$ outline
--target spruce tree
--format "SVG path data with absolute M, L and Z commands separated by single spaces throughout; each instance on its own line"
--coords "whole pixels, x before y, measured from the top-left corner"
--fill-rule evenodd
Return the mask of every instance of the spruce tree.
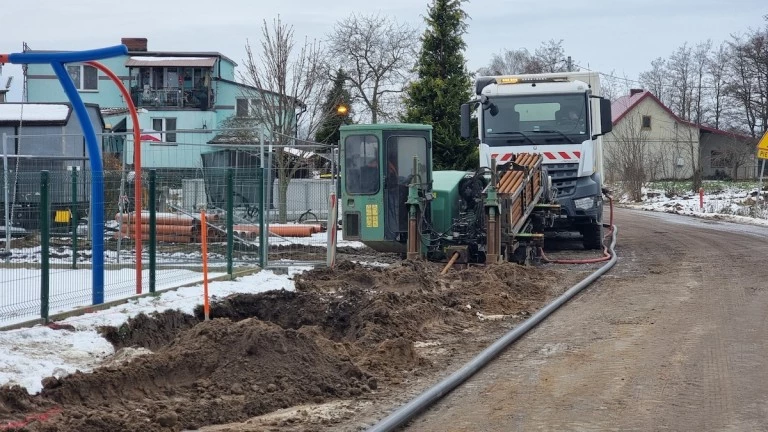
M 340 68 L 334 78 L 333 85 L 327 95 L 322 107 L 323 112 L 326 117 L 321 125 L 315 135 L 315 141 L 330 144 L 337 144 L 340 138 L 339 129 L 341 125 L 351 124 L 351 97 L 349 92 L 345 87 L 345 83 L 346 77 Z M 344 114 L 340 114 L 337 110 L 339 106 L 344 106 L 347 110 Z
M 471 84 L 463 52 L 466 46 L 463 37 L 467 28 L 465 21 L 467 17 L 461 6 L 465 0 L 433 0 L 425 19 L 427 27 L 422 37 L 422 46 L 419 59 L 416 66 L 417 80 L 410 84 L 406 90 L 405 103 L 406 111 L 402 118 L 403 122 L 432 124 L 433 128 L 433 164 L 436 169 L 475 169 L 477 164 L 473 145 L 460 137 L 460 105 L 469 100 Z

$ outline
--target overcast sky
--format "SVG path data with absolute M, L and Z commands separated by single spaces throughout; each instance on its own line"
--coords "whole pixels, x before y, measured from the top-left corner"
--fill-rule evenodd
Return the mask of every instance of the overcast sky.
M 16 2 L 3 2 L 0 6 L 0 53 L 20 52 L 24 41 L 33 49 L 56 50 L 80 50 L 119 44 L 121 37 L 147 37 L 149 50 L 178 51 L 218 51 L 242 65 L 246 39 L 256 45 L 260 36 L 260 25 L 263 19 L 271 20 L 279 14 L 284 21 L 294 26 L 297 38 L 309 37 L 324 40 L 336 20 L 353 12 L 378 13 L 424 28 L 423 17 L 431 0 L 389 0 L 385 1 L 343 0 L 187 0 L 183 1 L 135 0 L 114 4 L 98 1 L 27 0 Z M 666 57 L 685 42 L 693 44 L 710 39 L 716 44 L 748 29 L 762 27 L 765 22 L 762 17 L 768 13 L 768 2 L 761 0 L 597 0 L 582 2 L 566 0 L 520 1 L 500 0 L 472 0 L 463 6 L 469 15 L 466 54 L 468 68 L 473 71 L 487 64 L 492 55 L 507 49 L 527 48 L 532 51 L 544 41 L 563 39 L 566 52 L 581 66 L 635 79 L 656 57 Z M 21 70 L 16 65 L 6 65 L 2 71 L 2 87 L 8 75 L 15 75 L 9 101 L 21 100 Z

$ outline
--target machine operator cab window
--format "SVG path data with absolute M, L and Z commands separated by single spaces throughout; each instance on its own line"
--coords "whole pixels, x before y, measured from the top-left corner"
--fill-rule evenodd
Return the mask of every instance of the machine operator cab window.
M 381 175 L 379 169 L 379 143 L 377 137 L 373 135 L 351 135 L 346 138 L 344 143 L 346 180 L 345 181 L 346 191 L 351 194 L 370 195 L 375 194 L 379 191 Z

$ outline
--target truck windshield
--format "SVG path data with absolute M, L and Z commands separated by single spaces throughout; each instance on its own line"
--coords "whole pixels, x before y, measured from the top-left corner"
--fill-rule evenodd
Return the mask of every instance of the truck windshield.
M 589 136 L 589 119 L 586 94 L 546 94 L 538 95 L 500 96 L 489 98 L 489 103 L 483 111 L 483 141 L 490 146 L 565 144 L 584 142 Z

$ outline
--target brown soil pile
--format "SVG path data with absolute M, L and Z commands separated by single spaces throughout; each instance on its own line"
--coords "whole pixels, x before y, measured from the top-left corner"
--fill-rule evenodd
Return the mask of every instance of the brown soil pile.
M 119 328 L 106 328 L 105 335 L 117 348 L 136 346 L 153 350 L 155 354 L 141 355 L 126 363 L 115 363 L 87 374 L 79 372 L 62 379 L 48 378 L 41 394 L 31 398 L 12 389 L 0 389 L 0 420 L 17 420 L 55 406 L 62 411 L 50 419 L 30 422 L 23 431 L 174 431 L 240 420 L 298 404 L 359 396 L 384 385 L 400 382 L 404 376 L 432 366 L 415 351 L 413 342 L 458 333 L 478 322 L 477 314 L 513 314 L 531 311 L 541 305 L 553 280 L 545 271 L 508 264 L 471 268 L 441 276 L 439 263 L 402 262 L 384 269 L 343 262 L 334 269 L 319 269 L 296 276 L 296 291 L 274 291 L 253 295 L 235 295 L 211 304 L 211 321 L 202 321 L 201 309 L 193 317 L 170 311 L 152 316 L 138 316 Z

